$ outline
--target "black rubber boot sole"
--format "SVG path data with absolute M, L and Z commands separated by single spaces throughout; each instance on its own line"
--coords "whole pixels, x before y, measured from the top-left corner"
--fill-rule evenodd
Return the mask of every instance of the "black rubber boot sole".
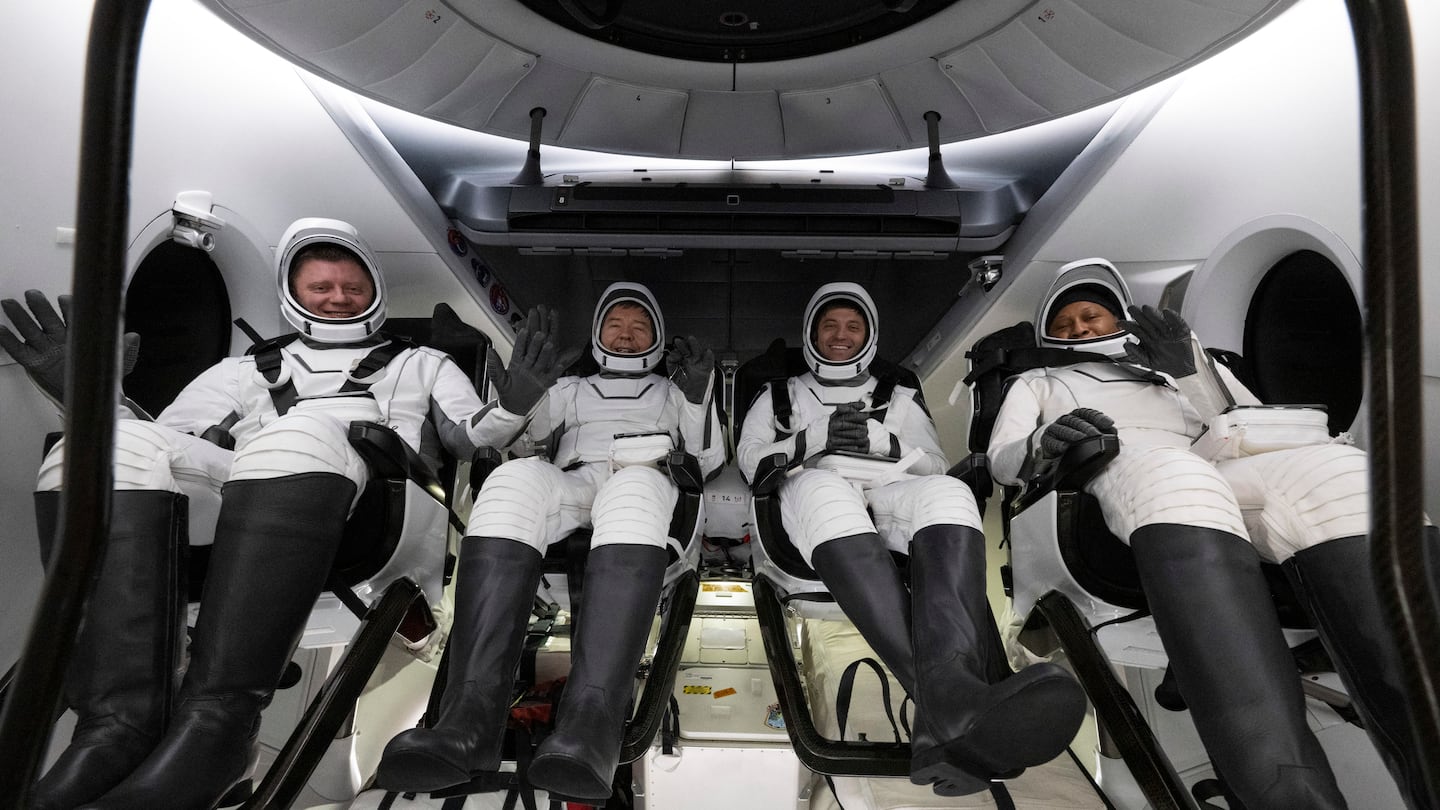
M 402 740 L 398 737 L 387 749 L 377 769 L 376 783 L 387 790 L 419 793 L 435 791 L 469 782 L 473 778 L 470 769 L 454 759 L 419 746 L 408 748 L 394 745 Z M 433 734 L 438 733 L 427 729 L 415 729 L 405 734 Z
M 531 782 L 544 787 L 553 799 L 567 800 L 603 805 L 613 792 L 610 778 L 602 776 L 589 767 L 582 758 L 559 752 L 538 755 L 531 763 L 528 774 Z
M 986 789 L 991 778 L 1012 778 L 1025 768 L 1051 761 L 1066 749 L 1074 736 L 1056 735 L 1057 730 L 1078 728 L 1088 705 L 1082 687 L 1056 665 L 1034 665 L 989 688 L 986 697 L 994 703 L 982 711 L 959 737 L 912 753 L 911 780 L 913 784 L 931 784 L 936 793 L 943 796 L 965 795 Z

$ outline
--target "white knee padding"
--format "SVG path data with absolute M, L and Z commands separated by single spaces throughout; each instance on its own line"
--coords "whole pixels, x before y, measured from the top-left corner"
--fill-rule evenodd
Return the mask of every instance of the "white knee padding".
M 348 423 L 328 414 L 292 411 L 272 422 L 237 445 L 230 480 L 268 479 L 307 473 L 328 473 L 344 476 L 356 484 L 357 499 L 369 478 L 366 462 L 348 441 Z
M 114 480 L 116 489 L 136 490 L 181 491 L 170 468 L 176 431 L 150 422 L 126 419 L 116 422 L 114 457 Z M 37 490 L 52 491 L 60 489 L 62 484 L 62 468 L 66 442 L 63 437 L 46 456 L 42 463 L 37 482 Z
M 915 531 L 929 526 L 944 525 L 960 525 L 983 531 L 982 520 L 971 490 L 957 479 L 943 475 L 927 475 L 899 481 L 868 490 L 868 501 L 877 529 L 891 550 L 906 552 Z
M 1207 527 L 1249 538 L 1232 488 L 1213 465 L 1185 448 L 1125 445 L 1118 456 L 1109 462 L 1085 488 L 1099 500 L 1108 528 L 1126 543 L 1135 529 L 1146 525 L 1168 523 Z
M 211 542 L 219 510 L 221 486 L 229 477 L 233 453 L 204 440 L 152 422 L 124 419 L 116 423 L 114 462 L 114 487 L 118 490 L 149 490 L 179 492 L 188 496 L 188 526 L 191 545 L 205 545 Z M 37 490 L 54 492 L 62 487 L 62 465 L 66 442 L 62 439 L 45 457 L 37 481 Z
M 474 501 L 466 531 L 467 536 L 504 538 L 527 544 L 541 551 L 564 534 L 589 522 L 595 486 L 590 464 L 568 474 L 540 458 L 520 458 L 503 463 L 490 474 Z
M 591 515 L 594 532 L 591 543 L 591 549 L 610 544 L 666 545 L 674 508 L 678 498 L 678 489 L 665 474 L 652 467 L 633 466 L 617 470 L 597 491 Z
M 1219 470 L 1233 487 L 1257 548 L 1264 558 L 1281 563 L 1296 552 L 1331 539 L 1364 534 L 1370 530 L 1368 460 L 1363 450 L 1344 444 L 1325 444 L 1279 451 L 1220 462 Z
M 972 492 L 960 480 L 944 475 L 929 475 L 895 482 L 868 491 L 868 500 L 878 525 L 882 521 L 898 523 L 908 532 L 935 525 L 959 525 L 982 529 L 982 520 Z
M 852 535 L 876 532 L 876 528 L 868 513 L 864 498 L 857 487 L 834 472 L 816 469 L 803 469 L 784 481 L 779 491 L 782 524 L 791 541 L 808 565 L 813 551 L 820 543 Z

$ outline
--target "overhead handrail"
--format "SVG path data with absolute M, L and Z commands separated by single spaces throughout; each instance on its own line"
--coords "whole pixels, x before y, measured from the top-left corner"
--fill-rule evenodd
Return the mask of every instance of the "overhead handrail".
M 66 374 L 65 432 L 68 437 L 61 501 L 60 539 L 0 722 L 0 807 L 23 807 L 53 728 L 53 715 L 74 647 L 75 638 L 108 537 L 113 476 L 112 462 L 119 369 L 117 354 L 129 211 L 128 184 L 133 138 L 134 92 L 141 38 L 149 0 L 97 0 L 91 15 L 84 84 L 77 209 L 75 257 L 69 342 L 88 350 L 69 353 Z
M 1404 0 L 1347 0 L 1359 69 L 1362 131 L 1366 330 L 1369 402 L 1372 569 L 1382 598 L 1396 620 L 1395 628 L 1412 706 L 1411 725 L 1431 804 L 1440 802 L 1440 625 L 1436 612 L 1436 596 L 1427 583 L 1422 542 L 1423 489 L 1421 396 L 1416 133 L 1414 65 L 1407 9 Z

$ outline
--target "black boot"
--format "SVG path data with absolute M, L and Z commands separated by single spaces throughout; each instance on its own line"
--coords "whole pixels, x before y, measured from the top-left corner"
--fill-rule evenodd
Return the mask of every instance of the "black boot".
M 179 667 L 183 622 L 180 549 L 186 538 L 187 499 L 184 495 L 165 491 L 120 490 L 113 493 L 110 536 L 88 612 L 77 637 L 75 651 L 65 679 L 64 698 L 79 719 L 69 746 L 33 789 L 31 806 L 36 810 L 66 810 L 95 799 L 118 784 L 136 768 L 158 743 L 167 721 Z M 36 492 L 35 501 L 43 564 L 49 567 L 58 524 L 59 492 Z
M 243 794 L 255 761 L 260 712 L 267 704 L 301 636 L 306 619 L 328 577 L 355 490 L 354 482 L 333 473 L 307 473 L 280 478 L 231 481 L 224 486 L 214 545 L 191 650 L 191 658 L 172 723 L 158 747 L 130 777 L 91 806 L 108 810 L 153 810 L 160 807 L 188 810 L 209 810 L 234 789 Z
M 910 636 L 911 616 L 911 597 L 889 551 L 877 533 L 864 533 L 835 539 L 819 544 L 812 553 L 812 566 L 847 617 L 908 693 L 915 694 L 915 665 Z
M 498 771 L 505 725 L 530 609 L 541 577 L 543 558 L 537 550 L 521 542 L 497 538 L 468 537 L 463 539 L 456 581 L 455 612 L 446 654 L 447 680 L 434 727 L 405 730 L 387 744 L 377 772 L 377 784 L 391 791 L 426 792 L 468 782 L 476 772 Z
M 584 621 L 576 627 L 572 664 L 557 713 L 557 727 L 539 747 L 528 772 L 531 783 L 557 797 L 603 804 L 610 797 L 626 720 L 634 690 L 636 670 L 656 612 L 668 555 L 664 547 L 611 543 L 594 549 L 588 555 L 582 612 Z
M 1151 524 L 1134 531 L 1131 542 L 1142 585 L 1178 685 L 1217 772 L 1233 794 L 1250 810 L 1305 808 L 1312 810 L 1346 807 L 1325 755 L 1308 727 L 1297 668 L 1286 644 L 1255 550 L 1245 539 L 1219 530 L 1175 524 Z
M 1421 760 L 1408 723 L 1411 709 L 1406 696 L 1401 655 L 1387 627 L 1393 621 L 1382 607 L 1371 576 L 1370 544 L 1367 536 L 1353 536 L 1332 540 L 1296 553 L 1282 567 L 1308 611 L 1359 712 L 1366 729 L 1411 808 L 1431 808 Z M 1436 581 L 1440 559 L 1440 529 L 1426 526 L 1427 567 L 1432 582 Z
M 1088 704 L 1082 688 L 1067 671 L 1055 664 L 1041 663 L 1011 673 L 993 623 L 985 590 L 985 535 L 973 528 L 956 525 L 936 525 L 917 530 L 910 545 L 912 610 L 919 619 L 913 623 L 912 636 L 916 662 L 915 719 L 912 746 L 911 782 L 931 785 L 937 794 L 951 797 L 985 790 L 992 778 L 1013 776 L 1025 768 L 1046 763 L 1062 753 L 1077 734 Z

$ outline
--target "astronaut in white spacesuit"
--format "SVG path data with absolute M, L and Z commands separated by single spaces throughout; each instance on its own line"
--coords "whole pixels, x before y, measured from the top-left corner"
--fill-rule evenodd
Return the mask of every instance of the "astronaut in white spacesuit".
M 1101 433 L 1119 434 L 1121 452 L 1084 488 L 1097 498 L 1109 529 L 1132 547 L 1145 593 L 1180 688 L 1218 772 L 1231 791 L 1249 808 L 1344 807 L 1325 755 L 1306 725 L 1304 700 L 1259 561 L 1280 563 L 1308 609 L 1382 756 L 1414 807 L 1424 806 L 1421 765 L 1411 744 L 1400 662 L 1368 571 L 1368 492 L 1365 453 L 1347 443 L 1330 440 L 1323 427 L 1309 444 L 1211 461 L 1192 449 L 1192 442 L 1226 422 L 1226 408 L 1260 403 L 1225 367 L 1214 364 L 1176 312 L 1132 307 L 1128 289 L 1112 264 L 1091 258 L 1063 266 L 1036 313 L 1037 344 L 1088 353 L 1090 361 L 1023 372 L 1011 381 L 991 434 L 988 457 L 995 480 L 1019 485 L 1055 462 L 1073 442 Z M 1134 320 L 1122 320 L 1128 306 Z
M 476 499 L 461 549 L 446 687 L 435 726 L 404 731 L 387 744 L 376 779 L 386 789 L 423 792 L 467 782 L 477 773 L 497 771 L 515 671 L 546 548 L 577 528 L 594 527 L 570 672 L 557 713 L 557 726 L 539 747 L 529 769 L 529 781 L 556 796 L 602 804 L 610 795 L 636 670 L 651 626 L 667 565 L 683 538 L 668 537 L 678 490 L 657 464 L 674 447 L 694 454 L 707 477 L 724 462 L 724 445 L 712 396 L 714 354 L 692 338 L 678 337 L 670 348 L 670 380 L 655 372 L 666 352 L 664 320 L 651 292 L 640 284 L 619 282 L 606 289 L 595 309 L 591 345 L 599 373 L 559 378 L 529 416 L 528 440 L 547 444 L 549 459 L 532 456 L 505 462 L 488 477 Z
M 36 786 L 32 808 L 211 807 L 227 793 L 242 799 L 251 767 L 260 711 L 267 705 L 335 558 L 348 514 L 369 476 L 364 462 L 345 437 L 352 419 L 385 423 L 417 452 L 434 454 L 436 440 L 457 457 L 469 459 L 477 446 L 502 444 L 522 429 L 526 414 L 484 408 L 469 378 L 443 353 L 379 333 L 387 301 L 377 258 L 351 225 L 335 220 L 310 218 L 294 222 L 280 242 L 275 270 L 282 312 L 300 333 L 263 344 L 254 355 L 224 359 L 189 384 L 153 422 L 126 411 L 117 422 L 111 539 L 65 686 L 66 700 L 80 717 L 70 746 Z M 0 327 L 0 343 L 56 402 L 63 402 L 65 323 L 40 293 L 26 293 L 35 321 L 13 300 L 4 307 L 23 339 Z M 200 545 L 213 536 L 213 550 L 187 670 L 173 709 L 170 684 L 178 664 L 175 640 L 184 627 L 169 624 L 164 607 L 174 592 L 170 538 L 188 529 L 191 541 Z M 35 500 L 44 557 L 52 554 L 61 483 L 62 439 L 42 461 Z M 512 361 L 511 376 L 558 375 L 536 356 Z M 518 340 L 544 344 L 547 338 L 522 331 Z M 533 314 L 526 329 L 543 325 Z
M 782 524 L 799 551 L 828 587 L 834 598 L 916 702 L 910 779 L 943 795 L 962 795 L 986 789 L 990 779 L 1048 761 L 1062 752 L 1076 734 L 1086 706 L 1079 684 L 1055 664 L 1038 664 L 991 684 L 997 665 L 986 643 L 985 542 L 975 498 L 965 485 L 949 475 L 935 428 L 918 390 L 897 382 L 892 372 L 872 371 L 880 332 L 875 304 L 860 284 L 832 283 L 818 289 L 804 313 L 802 340 L 808 373 L 763 388 L 746 415 L 736 452 L 743 475 L 752 479 L 761 460 L 782 453 L 793 470 L 779 488 Z M 911 587 L 908 593 L 889 551 L 910 555 Z M 838 452 L 882 458 L 869 464 L 879 475 L 866 480 L 863 460 L 833 457 Z

